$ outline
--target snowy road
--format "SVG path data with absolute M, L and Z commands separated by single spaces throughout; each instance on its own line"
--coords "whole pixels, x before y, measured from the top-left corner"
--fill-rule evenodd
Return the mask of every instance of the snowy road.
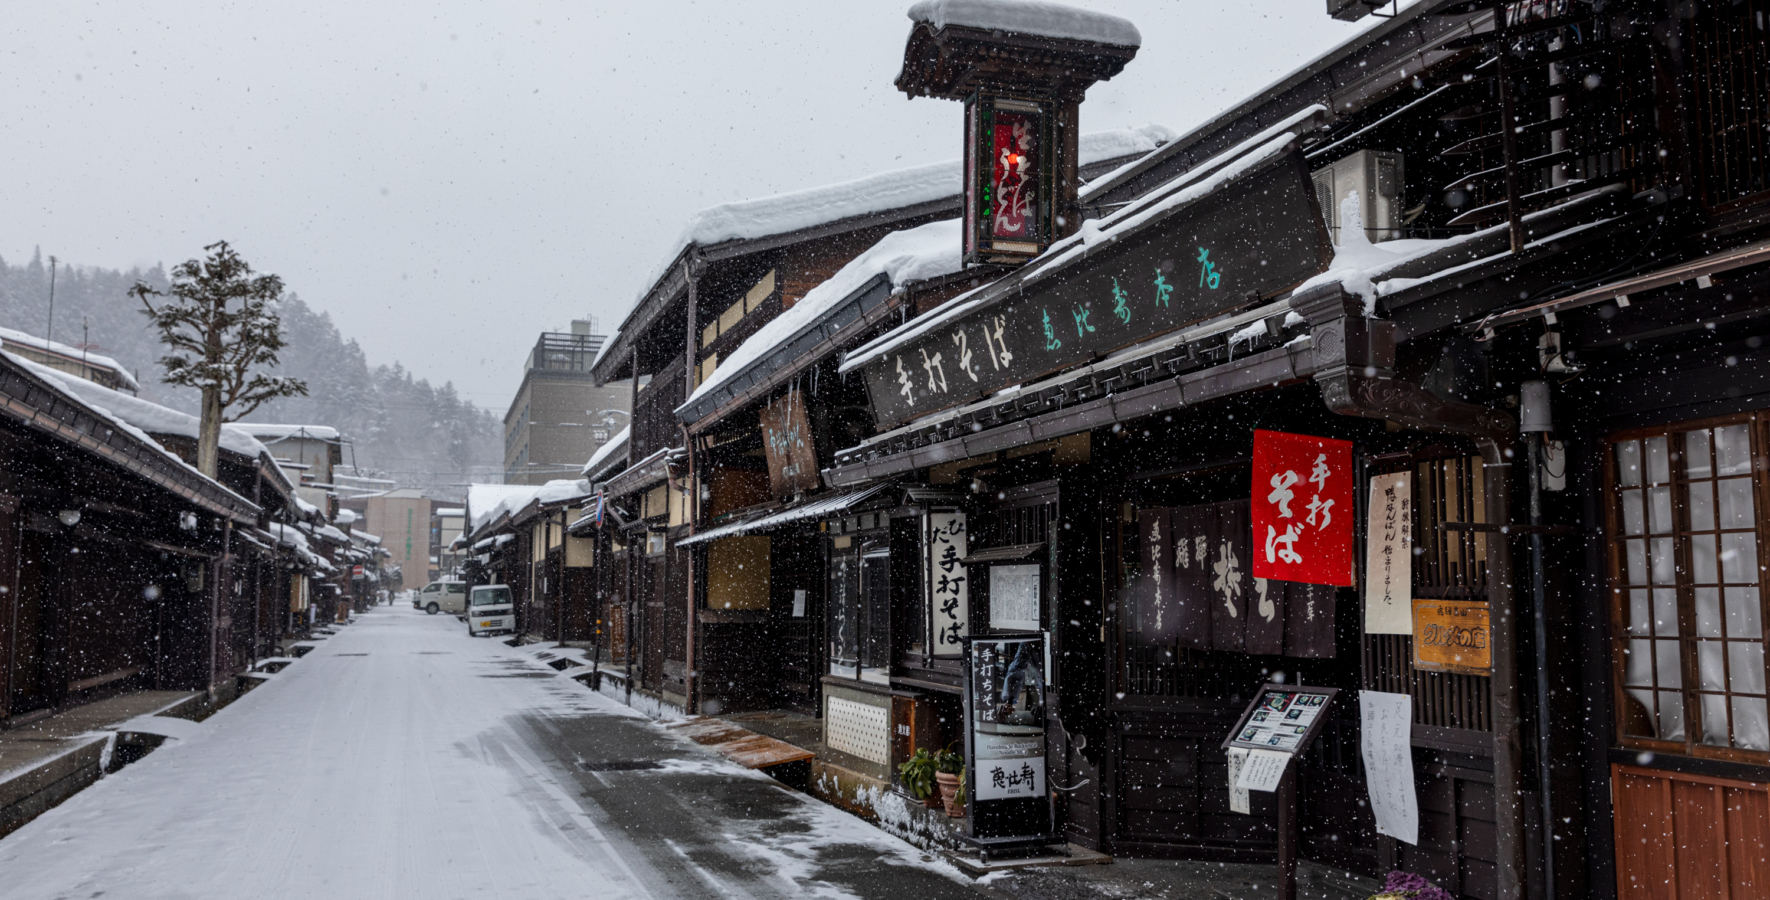
M 911 897 L 922 900 L 979 896 L 963 876 L 866 824 L 713 756 L 497 641 L 469 639 L 455 618 L 381 607 L 181 739 L 98 783 L 0 842 L 0 893 L 11 900 L 46 898 L 490 898 Z M 660 760 L 657 770 L 587 771 L 610 761 Z

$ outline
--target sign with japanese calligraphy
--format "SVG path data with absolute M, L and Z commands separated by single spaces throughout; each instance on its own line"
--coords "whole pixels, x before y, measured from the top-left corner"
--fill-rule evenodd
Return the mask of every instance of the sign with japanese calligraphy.
M 1091 250 L 1074 263 L 1051 263 L 1064 268 L 1024 283 L 1014 275 L 984 289 L 969 301 L 971 310 L 863 364 L 863 371 L 877 424 L 883 428 L 993 394 L 1003 388 L 1092 361 L 1115 350 L 1259 302 L 1324 270 L 1332 253 L 1306 166 L 1298 153 L 1283 154 L 1188 204 L 1177 205 L 1147 225 Z
M 1366 773 L 1367 790 L 1378 833 L 1412 844 L 1418 845 L 1419 813 L 1413 767 L 1411 733 L 1413 718 L 1413 699 L 1407 694 L 1360 691 L 1361 751 Z
M 816 489 L 820 483 L 813 443 L 804 400 L 799 390 L 793 388 L 783 397 L 769 403 L 760 411 L 760 424 L 772 491 L 776 497 L 785 497 L 795 493 Z
M 929 512 L 925 519 L 926 577 L 933 636 L 933 656 L 956 656 L 962 654 L 962 639 L 969 635 L 969 593 L 967 568 L 961 561 L 967 554 L 966 515 L 962 512 Z
M 1353 538 L 1352 445 L 1348 441 L 1256 429 L 1254 437 L 1252 517 L 1253 558 L 1252 571 L 1255 577 L 1322 585 L 1345 586 L 1353 585 Z
M 1414 669 L 1488 676 L 1492 675 L 1492 654 L 1489 623 L 1490 609 L 1485 601 L 1465 601 L 1414 599 L 1412 603 Z
M 1412 473 L 1401 472 L 1371 477 L 1367 530 L 1364 596 L 1364 631 L 1371 634 L 1412 634 L 1412 593 L 1411 576 L 1413 511 L 1411 493 Z
M 972 837 L 995 837 L 1046 834 L 1051 830 L 1051 807 L 1046 779 L 1045 636 L 1039 635 L 1022 638 L 979 638 L 967 640 L 965 701 L 967 780 L 973 803 L 971 821 L 967 823 Z

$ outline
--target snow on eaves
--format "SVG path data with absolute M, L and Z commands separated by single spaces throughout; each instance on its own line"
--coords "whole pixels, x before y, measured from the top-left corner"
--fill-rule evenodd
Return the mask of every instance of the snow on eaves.
M 684 408 L 750 367 L 774 349 L 790 341 L 878 275 L 887 276 L 894 292 L 908 283 L 958 272 L 963 269 L 961 223 L 956 219 L 948 219 L 889 234 L 841 268 L 835 275 L 808 291 L 795 305 L 779 314 L 736 348 L 678 409 Z
M 1005 294 L 990 288 L 1008 283 L 1021 290 L 1063 270 L 1067 265 L 1085 256 L 1092 248 L 1103 247 L 1159 217 L 1204 198 L 1278 156 L 1294 142 L 1294 135 L 1283 133 L 1250 150 L 1245 143 L 1173 179 L 1109 215 L 1084 222 L 1077 233 L 1056 242 L 1009 278 L 976 288 L 846 354 L 838 370 L 845 374 L 983 306 L 1001 301 Z
M 851 181 L 712 206 L 693 215 L 639 290 L 634 309 L 657 284 L 688 246 L 707 246 L 733 240 L 753 240 L 789 233 L 826 224 L 959 197 L 962 184 L 960 160 L 948 161 L 875 174 Z M 1078 165 L 1086 165 L 1152 151 L 1174 139 L 1176 133 L 1166 127 L 1153 125 L 1084 134 L 1078 140 Z M 597 363 L 617 342 L 622 329 L 617 329 L 598 351 Z
M 1041 0 L 924 0 L 909 7 L 908 16 L 914 22 L 930 24 L 936 29 L 955 26 L 1129 47 L 1141 47 L 1141 35 L 1135 25 L 1125 18 Z
M 334 427 L 317 425 L 283 424 L 236 422 L 233 426 L 243 430 L 247 433 L 268 443 L 272 443 L 287 439 L 312 439 L 326 441 L 337 441 L 341 439 L 340 433 Z
M 37 374 L 56 378 L 60 386 L 89 405 L 102 407 L 114 416 L 147 433 L 198 439 L 200 423 L 198 417 L 162 406 L 28 360 L 20 360 Z M 235 424 L 223 424 L 219 442 L 222 448 L 257 460 L 260 454 L 270 454 L 267 447 Z
M 209 481 L 246 503 L 251 503 L 223 485 L 210 479 L 152 437 L 150 431 L 166 434 L 183 434 L 177 429 L 180 418 L 195 422 L 196 418 L 58 371 L 7 352 L 0 351 L 6 358 L 36 375 L 73 402 L 84 407 L 158 451 L 192 474 Z M 222 446 L 232 450 L 227 426 L 223 426 Z M 268 452 L 254 441 L 256 452 L 249 448 L 239 451 L 257 458 L 257 452 Z M 196 430 L 193 423 L 188 436 L 195 436 Z M 142 425 L 132 419 L 141 419 Z M 235 446 L 247 446 L 236 442 Z
M 465 515 L 465 508 L 452 507 L 450 508 L 439 508 L 434 511 L 434 515 L 441 517 L 460 517 Z
M 618 432 L 594 452 L 580 472 L 586 478 L 591 478 L 598 474 L 600 468 L 618 453 L 624 453 L 630 438 L 631 425 L 629 425 Z
M 140 391 L 141 386 L 134 376 L 115 359 L 104 355 L 93 354 L 86 350 L 7 328 L 0 328 L 0 347 L 12 344 L 25 346 L 77 360 L 83 360 L 92 367 L 110 369 L 133 390 Z
M 467 508 L 471 517 L 467 530 L 470 533 L 479 529 L 482 524 L 490 520 L 492 512 L 507 498 L 520 496 L 526 498 L 532 496 L 537 487 L 532 485 L 488 484 L 469 484 L 467 490 Z

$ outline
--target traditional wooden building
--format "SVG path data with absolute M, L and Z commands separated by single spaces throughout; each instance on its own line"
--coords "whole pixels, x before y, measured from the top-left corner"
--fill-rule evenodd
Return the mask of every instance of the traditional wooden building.
M 230 694 L 259 642 L 253 594 L 232 578 L 242 566 L 235 535 L 261 525 L 262 506 L 206 477 L 116 413 L 85 398 L 85 389 L 102 390 L 7 354 L 0 354 L 0 677 L 0 719 L 13 724 L 120 692 L 138 689 L 194 689 Z M 253 460 L 242 460 L 250 482 L 262 474 Z
M 1424 3 L 1412 7 L 1079 195 L 1089 220 L 1006 275 L 845 355 L 839 371 L 864 381 L 877 434 L 838 454 L 822 478 L 831 488 L 947 491 L 946 507 L 879 509 L 831 521 L 831 591 L 886 628 L 859 641 L 857 672 L 932 698 L 959 679 L 958 656 L 928 635 L 1048 635 L 1049 776 L 1070 839 L 1121 854 L 1264 859 L 1277 849 L 1273 794 L 1238 811 L 1221 742 L 1257 686 L 1275 679 L 1342 690 L 1299 774 L 1302 856 L 1352 872 L 1417 871 L 1461 896 L 1755 896 L 1765 888 L 1770 751 L 1763 710 L 1764 423 L 1764 214 L 1763 98 L 1749 89 L 1770 61 L 1761 4 Z M 990 81 L 1019 56 L 1036 77 L 1040 43 L 1083 37 L 1021 32 L 1007 4 L 930 4 L 913 27 L 900 88 L 965 100 L 968 123 L 992 109 Z M 1419 807 L 1416 835 L 1377 834 L 1363 754 L 1360 692 L 1402 696 L 1412 711 L 1411 791 Z M 1263 529 L 1297 480 L 1267 480 L 1260 447 L 1288 435 L 1319 442 L 1345 465 L 1319 463 L 1308 529 Z M 1349 574 L 1253 578 L 1308 559 L 1308 537 L 1331 520 L 1352 525 Z M 868 726 L 896 737 L 907 713 L 894 704 Z M 998 222 L 967 221 L 969 254 Z M 988 161 L 981 128 L 970 131 L 969 158 Z M 1320 503 L 1329 484 L 1349 488 L 1336 509 Z M 1447 652 L 1449 633 L 1481 653 Z M 938 554 L 963 529 L 949 568 Z

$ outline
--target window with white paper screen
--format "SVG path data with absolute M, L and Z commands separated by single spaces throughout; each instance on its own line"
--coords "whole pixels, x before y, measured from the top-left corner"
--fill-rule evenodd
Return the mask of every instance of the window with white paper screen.
M 1770 710 L 1766 709 L 1764 613 L 1759 569 L 1763 483 L 1754 461 L 1764 452 L 1754 444 L 1761 424 L 1755 418 L 1671 427 L 1658 434 L 1639 434 L 1611 443 L 1613 586 L 1619 626 L 1620 724 L 1625 738 L 1684 744 L 1689 752 L 1770 751 Z

